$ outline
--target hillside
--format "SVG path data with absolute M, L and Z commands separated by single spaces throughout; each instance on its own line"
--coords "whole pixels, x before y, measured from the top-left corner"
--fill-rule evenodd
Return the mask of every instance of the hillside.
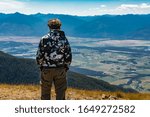
M 67 36 L 81 37 L 96 38 L 105 38 L 126 39 L 149 39 L 150 35 L 149 30 L 150 22 L 149 24 L 150 16 L 150 15 L 112 15 L 92 16 L 83 16 L 85 17 L 77 16 L 64 15 L 50 14 L 42 14 L 26 15 L 18 13 L 13 13 L 15 14 L 0 14 L 0 35 L 4 36 L 8 35 L 15 36 L 13 35 L 22 36 L 41 36 L 45 34 L 48 30 L 47 23 L 48 20 L 52 18 L 58 18 L 63 22 L 62 27 L 63 30 L 65 30 Z
M 13 56 L 7 54 L 0 51 L 0 83 L 6 84 L 39 84 L 40 79 L 39 78 L 39 71 L 35 62 L 35 60 L 29 59 L 17 58 Z M 76 73 L 70 71 L 68 74 L 68 86 L 71 87 L 81 89 L 88 89 L 92 90 L 97 89 L 95 90 L 112 91 L 116 91 L 133 92 L 137 92 L 131 89 L 124 89 L 120 87 L 114 85 L 110 85 L 110 84 L 101 80 L 100 80 Z

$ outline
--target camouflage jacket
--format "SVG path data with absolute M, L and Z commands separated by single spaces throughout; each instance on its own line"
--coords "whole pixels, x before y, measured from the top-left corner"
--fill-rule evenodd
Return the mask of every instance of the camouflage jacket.
M 70 65 L 72 60 L 72 55 L 70 46 L 68 41 L 66 37 L 65 36 L 64 32 L 60 30 L 51 30 L 47 35 L 43 36 L 39 44 L 39 45 L 36 58 L 37 64 L 41 66 L 39 67 L 53 68 L 64 67 L 69 68 Z

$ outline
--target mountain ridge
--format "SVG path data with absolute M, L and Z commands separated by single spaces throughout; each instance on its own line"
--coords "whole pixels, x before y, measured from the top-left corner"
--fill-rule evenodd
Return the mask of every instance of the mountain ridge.
M 48 32 L 47 21 L 52 18 L 59 18 L 62 22 L 62 28 L 66 33 L 67 36 L 81 37 L 98 38 L 105 38 L 126 39 L 130 38 L 135 39 L 149 39 L 150 34 L 149 29 L 150 24 L 149 22 L 150 18 L 150 14 L 144 15 L 134 15 L 130 14 L 126 15 L 112 15 L 92 16 L 74 16 L 70 15 L 52 14 L 35 14 L 29 15 L 21 14 L 17 12 L 18 13 L 10 14 L 0 14 L 0 35 L 8 35 L 29 36 L 41 36 L 45 34 L 45 32 Z

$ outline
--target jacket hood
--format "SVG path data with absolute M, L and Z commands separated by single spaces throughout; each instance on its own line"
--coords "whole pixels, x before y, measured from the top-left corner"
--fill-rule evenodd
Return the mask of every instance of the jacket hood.
M 61 37 L 65 37 L 65 35 L 64 31 L 60 30 L 52 29 L 54 30 L 50 30 L 50 35 L 52 33 L 54 35 L 60 35 Z

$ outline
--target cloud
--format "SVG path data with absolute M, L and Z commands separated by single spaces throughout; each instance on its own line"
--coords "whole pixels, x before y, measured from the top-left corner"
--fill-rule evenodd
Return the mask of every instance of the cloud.
M 100 7 L 94 8 L 90 8 L 89 11 L 88 10 L 86 14 L 90 13 L 88 14 L 91 15 L 96 15 L 111 14 L 115 15 L 130 14 L 149 14 L 150 12 L 150 4 L 146 3 L 142 3 L 140 4 L 121 4 L 117 6 L 109 7 L 105 5 L 103 6 L 102 4 Z
M 17 1 L 13 0 L 9 1 L 11 0 L 1 0 L 0 3 L 0 12 L 9 13 L 20 11 L 21 9 L 25 8 L 25 4 L 22 2 Z
M 145 3 L 142 3 L 140 6 L 140 8 L 146 9 L 147 7 L 149 10 L 150 6 L 150 5 Z
M 134 4 L 123 4 L 117 8 L 121 9 L 134 8 L 138 8 L 138 5 Z
M 100 5 L 101 9 L 102 8 L 108 7 L 105 5 Z
M 114 8 L 114 13 L 123 14 L 146 14 L 150 13 L 150 5 L 146 3 L 141 3 L 143 4 L 123 4 L 118 7 L 115 9 Z
M 133 9 L 131 8 L 135 9 L 133 8 L 140 9 L 147 9 L 148 8 L 149 10 L 150 6 L 150 5 L 146 3 L 143 3 L 138 5 L 136 4 L 123 4 L 117 8 L 122 9 L 129 9 L 127 8 Z

